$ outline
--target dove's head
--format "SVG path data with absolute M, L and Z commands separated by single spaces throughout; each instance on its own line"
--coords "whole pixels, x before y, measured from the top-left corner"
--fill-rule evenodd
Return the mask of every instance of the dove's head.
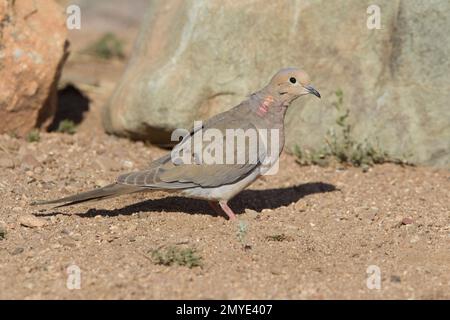
M 277 72 L 272 78 L 269 84 L 271 91 L 278 95 L 279 99 L 287 103 L 289 103 L 301 96 L 305 95 L 312 94 L 319 98 L 321 97 L 319 93 L 310 83 L 310 79 L 306 72 L 296 68 L 285 68 Z

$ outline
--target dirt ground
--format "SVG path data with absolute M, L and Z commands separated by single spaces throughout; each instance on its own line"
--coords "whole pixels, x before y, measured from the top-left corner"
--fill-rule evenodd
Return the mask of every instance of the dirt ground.
M 28 205 L 31 200 L 54 198 L 106 184 L 122 172 L 144 167 L 151 160 L 163 154 L 164 150 L 100 134 L 93 136 L 85 132 L 71 136 L 57 133 L 43 134 L 39 143 L 30 143 L 2 136 L 0 144 L 9 151 L 16 164 L 14 169 L 2 169 L 0 223 L 7 232 L 5 240 L 0 240 L 0 299 L 108 298 L 169 299 L 185 298 L 257 299 L 371 299 L 450 299 L 450 261 L 449 244 L 450 176 L 449 171 L 388 165 L 378 166 L 365 173 L 358 169 L 339 170 L 328 168 L 298 166 L 292 156 L 283 156 L 279 174 L 258 181 L 232 201 L 231 205 L 246 225 L 246 230 L 239 235 L 239 225 L 214 214 L 206 203 L 165 194 L 161 192 L 125 196 L 107 201 L 56 210 L 42 210 Z M 194 248 L 201 259 L 201 267 L 155 265 L 151 255 L 152 250 L 171 246 Z M 67 268 L 74 264 L 81 269 L 81 290 L 67 289 Z M 367 289 L 367 268 L 372 265 L 379 266 L 381 273 L 381 290 Z M 46 224 L 42 227 L 24 227 L 20 217 L 32 213 Z
M 39 142 L 32 143 L 6 135 L 0 137 L 0 299 L 9 299 L 322 299 L 450 299 L 450 174 L 449 170 L 419 167 L 404 167 L 388 164 L 375 167 L 366 172 L 356 168 L 343 169 L 299 166 L 292 155 L 283 154 L 278 175 L 261 178 L 231 202 L 231 206 L 238 214 L 239 222 L 231 222 L 215 214 L 205 202 L 183 198 L 159 192 L 124 196 L 106 201 L 53 210 L 29 205 L 32 200 L 57 198 L 110 183 L 121 173 L 144 168 L 149 162 L 167 152 L 159 148 L 106 135 L 101 128 L 99 114 L 124 67 L 124 61 L 104 62 L 84 57 L 72 57 L 65 68 L 62 83 L 72 83 L 83 92 L 84 97 L 69 89 L 61 93 L 63 103 L 86 104 L 89 108 L 74 135 L 58 133 L 41 133 Z M 201 266 L 158 265 L 151 252 L 171 247 L 194 249 L 201 262 Z M 78 266 L 81 273 L 80 289 L 68 290 L 68 269 Z M 369 289 L 366 281 L 375 275 L 367 272 L 379 268 L 381 275 L 381 289 Z

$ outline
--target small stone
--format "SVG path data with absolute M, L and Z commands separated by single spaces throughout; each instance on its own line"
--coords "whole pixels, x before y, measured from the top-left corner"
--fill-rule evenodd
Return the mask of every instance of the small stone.
M 147 218 L 148 217 L 148 213 L 146 212 L 139 212 L 138 214 L 138 218 L 143 219 Z
M 181 239 L 176 242 L 176 246 L 177 245 L 189 244 L 190 240 L 191 239 L 186 238 L 185 239 Z
M 119 171 L 122 169 L 122 165 L 117 161 L 115 161 L 115 160 L 105 156 L 99 156 L 95 161 L 95 162 L 99 167 L 102 171 L 106 172 L 115 171 Z
M 95 181 L 95 185 L 99 187 L 103 187 L 111 183 L 107 181 L 102 179 L 99 179 Z
M 123 160 L 122 162 L 122 166 L 127 169 L 132 169 L 134 166 L 133 162 L 128 160 Z
M 61 245 L 66 247 L 70 247 L 72 248 L 76 247 L 76 244 L 73 239 L 72 239 L 68 237 L 63 237 L 65 238 L 62 238 L 57 242 Z
M 38 174 L 42 174 L 44 170 L 40 165 L 38 168 L 37 166 L 34 170 L 34 173 Z
M 43 219 L 30 214 L 26 214 L 28 215 L 21 215 L 18 220 L 21 225 L 24 226 L 31 228 L 37 228 L 42 227 L 46 225 L 46 221 Z
M 406 225 L 413 224 L 414 222 L 414 220 L 412 218 L 408 217 L 404 218 L 403 218 L 401 223 L 404 225 Z
M 39 161 L 32 155 L 30 154 L 26 154 L 22 157 L 21 162 L 21 167 L 25 169 L 26 170 L 32 170 L 35 168 L 40 166 L 40 165 Z
M 0 157 L 0 168 L 7 169 L 13 169 L 15 166 L 14 162 L 11 158 L 4 156 L 2 157 Z
M 82 235 L 79 233 L 74 233 L 71 235 L 71 239 L 73 239 L 75 241 L 80 241 L 82 239 Z
M 1 240 L 5 239 L 7 234 L 7 230 L 6 225 L 2 222 L 0 222 L 0 240 Z
M 271 274 L 276 275 L 280 275 L 282 274 L 282 270 L 281 272 L 278 268 L 273 268 L 270 270 Z
M 251 218 L 256 219 L 259 215 L 260 214 L 256 211 L 251 209 L 245 209 L 245 213 L 251 217 Z
M 300 201 L 296 203 L 295 202 L 294 209 L 297 212 L 305 212 L 307 210 L 307 206 L 305 202 L 301 201 Z
M 14 212 L 18 213 L 23 212 L 23 208 L 21 207 L 15 207 L 11 210 Z
M 24 248 L 20 247 L 18 247 L 14 249 L 11 253 L 11 255 L 16 255 L 20 254 L 24 252 Z
M 366 219 L 371 221 L 375 220 L 376 217 L 379 211 L 380 210 L 376 207 L 370 207 L 363 215 Z

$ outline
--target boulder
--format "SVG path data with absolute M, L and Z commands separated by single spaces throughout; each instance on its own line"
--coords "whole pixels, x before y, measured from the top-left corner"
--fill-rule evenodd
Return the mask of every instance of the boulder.
M 0 0 L 0 133 L 12 133 L 23 137 L 34 127 L 48 124 L 56 109 L 57 85 L 62 66 L 67 56 L 67 51 L 65 19 L 64 10 L 52 0 L 20 1 Z
M 162 145 L 170 143 L 170 133 L 177 128 L 191 128 L 194 120 L 205 119 L 237 104 L 248 95 L 263 86 L 279 68 L 287 66 L 301 66 L 312 76 L 314 86 L 322 93 L 322 100 L 306 97 L 298 100 L 291 106 L 287 116 L 287 148 L 297 145 L 316 149 L 323 145 L 326 132 L 334 125 L 337 115 L 332 105 L 335 100 L 334 92 L 341 88 L 344 94 L 344 106 L 350 109 L 350 119 L 355 139 L 377 141 L 382 148 L 393 156 L 420 163 L 450 167 L 450 59 L 450 44 L 448 33 L 450 29 L 450 2 L 445 0 L 426 1 L 412 0 L 376 1 L 381 10 L 381 29 L 367 28 L 368 8 L 374 2 L 370 0 L 328 1 L 237 1 L 168 1 L 156 0 L 151 3 L 127 69 L 103 113 L 104 126 L 108 132 L 137 139 L 144 139 Z

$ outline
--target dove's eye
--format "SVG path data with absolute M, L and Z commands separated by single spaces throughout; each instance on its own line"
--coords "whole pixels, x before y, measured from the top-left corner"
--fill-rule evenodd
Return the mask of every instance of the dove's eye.
M 293 84 L 295 84 L 297 80 L 295 79 L 297 78 L 292 77 L 288 80 Z

